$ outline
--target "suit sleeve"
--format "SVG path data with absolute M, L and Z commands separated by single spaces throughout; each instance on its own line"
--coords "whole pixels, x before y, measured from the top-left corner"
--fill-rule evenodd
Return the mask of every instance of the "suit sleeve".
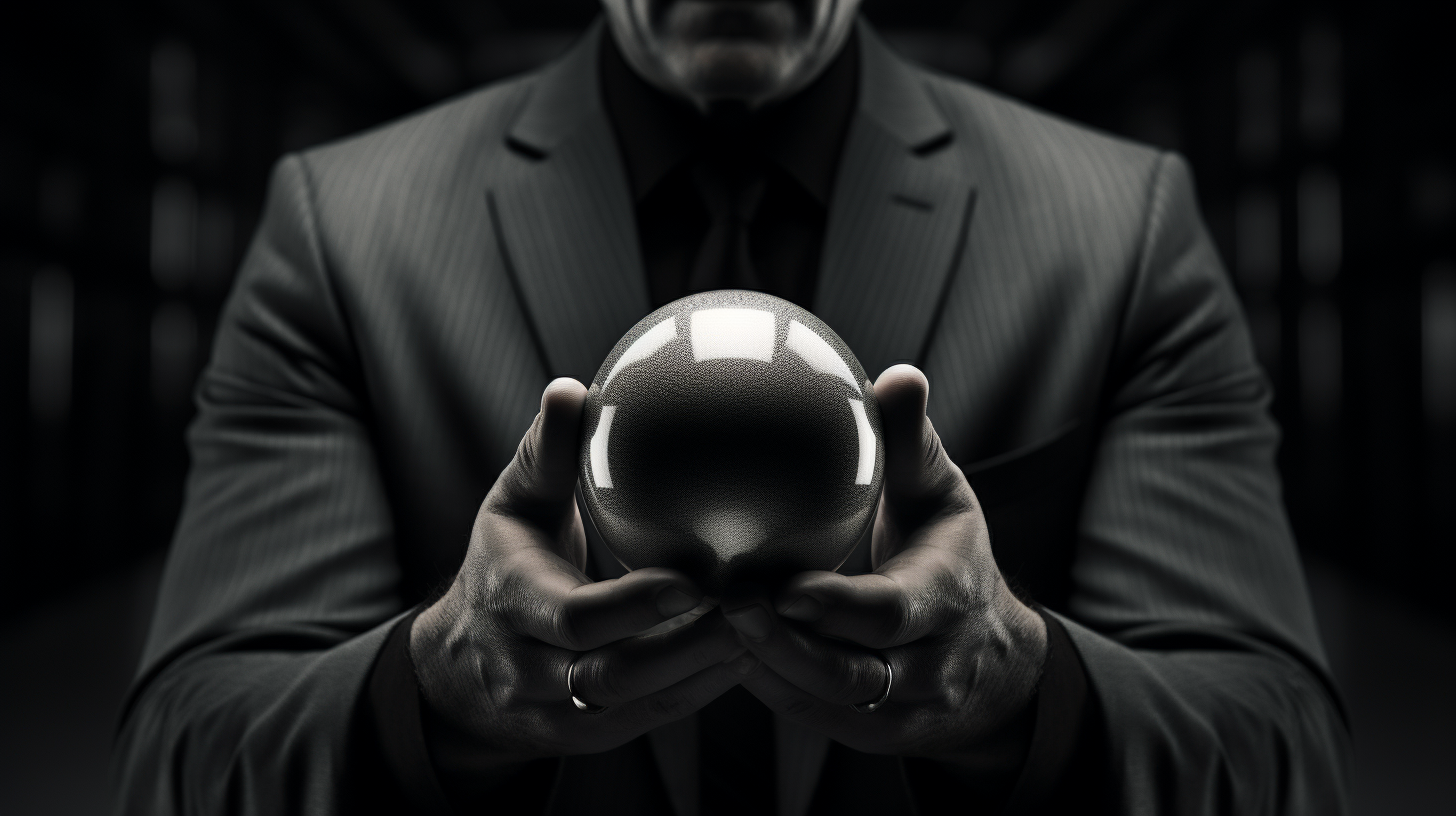
M 143 659 L 121 723 L 116 749 L 117 811 L 127 814 L 263 814 L 372 812 L 390 800 L 366 699 L 370 670 L 404 609 L 388 502 L 368 432 L 363 380 L 346 319 L 330 280 L 327 254 L 316 235 L 307 167 L 302 158 L 289 157 L 275 171 L 263 220 L 222 316 L 213 356 L 197 388 L 198 415 L 188 436 L 192 462 L 182 514 L 169 557 Z
M 1274 459 L 1279 434 L 1270 416 L 1268 384 L 1254 359 L 1239 307 L 1198 213 L 1189 172 L 1180 158 L 1163 156 L 1151 182 L 1144 232 L 1110 370 L 1101 435 L 1085 497 L 1073 570 L 1074 588 L 1063 623 L 1087 670 L 1096 737 L 1075 758 L 1099 785 L 1080 799 L 1117 814 L 1335 814 L 1345 812 L 1344 779 L 1349 748 L 1347 730 L 1323 656 L 1294 543 L 1285 517 Z

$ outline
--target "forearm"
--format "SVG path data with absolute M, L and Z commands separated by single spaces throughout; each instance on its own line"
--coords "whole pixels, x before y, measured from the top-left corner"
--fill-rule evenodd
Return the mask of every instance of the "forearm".
M 1083 658 L 1100 719 L 1100 744 L 1089 745 L 1074 762 L 1101 764 L 1103 802 L 1095 812 L 1192 814 L 1340 814 L 1346 811 L 1345 775 L 1349 754 L 1349 735 L 1336 704 L 1314 674 L 1294 659 L 1278 656 L 1274 647 L 1218 650 L 1171 632 L 1127 643 L 1115 641 L 1063 618 L 1069 634 Z
M 305 641 L 319 639 L 318 632 L 282 632 L 269 641 L 254 640 L 257 649 L 220 651 L 183 658 L 164 669 L 139 693 L 122 724 L 115 751 L 118 813 L 163 816 L 167 814 L 338 814 L 360 812 L 358 804 L 369 803 L 366 812 L 391 801 L 394 794 L 389 788 L 361 701 L 367 676 L 390 628 L 387 623 L 326 648 Z M 280 644 L 300 650 L 279 651 Z

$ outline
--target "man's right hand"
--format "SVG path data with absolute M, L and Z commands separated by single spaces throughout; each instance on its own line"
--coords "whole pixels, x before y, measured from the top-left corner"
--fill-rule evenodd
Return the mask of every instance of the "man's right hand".
M 614 580 L 593 582 L 585 575 L 586 539 L 574 497 L 585 387 L 564 377 L 546 387 L 537 417 L 479 510 L 464 563 L 448 592 L 415 619 L 409 645 L 425 704 L 426 731 L 435 765 L 446 779 L 482 781 L 524 759 L 604 751 L 697 710 L 733 686 L 757 665 L 717 610 L 667 633 L 633 637 L 698 605 L 703 594 L 683 573 L 663 568 L 638 569 Z M 591 714 L 575 707 L 568 689 L 568 672 L 575 661 L 573 688 L 579 700 L 606 710 Z

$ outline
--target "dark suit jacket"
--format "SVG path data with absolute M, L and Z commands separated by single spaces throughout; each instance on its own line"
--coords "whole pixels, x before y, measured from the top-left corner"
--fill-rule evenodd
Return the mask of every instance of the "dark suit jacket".
M 1267 391 L 1233 293 L 1197 213 L 1189 170 L 1178 157 L 1087 130 L 903 61 L 862 28 L 861 94 L 836 180 L 814 310 L 845 339 L 873 375 L 895 361 L 915 361 L 931 380 L 930 418 L 984 501 L 1000 566 L 1012 582 L 1061 617 L 1085 665 L 1105 744 L 1097 751 L 1109 810 L 1120 813 L 1340 813 L 1346 741 L 1280 498 Z M 568 56 L 539 72 L 491 86 L 351 139 L 286 157 L 277 165 L 262 223 L 225 310 L 213 357 L 200 383 L 186 503 L 166 571 L 147 648 L 117 746 L 121 809 L 126 813 L 347 813 L 347 792 L 369 791 L 360 703 L 373 660 L 397 618 L 458 569 L 477 507 L 531 421 L 543 386 L 556 374 L 589 380 L 613 343 L 649 309 L 628 187 L 596 85 L 598 26 Z M 826 740 L 779 723 L 781 811 L 802 816 L 825 763 Z M 669 797 L 681 814 L 696 808 L 688 724 L 653 735 Z M 556 784 L 571 787 L 569 763 Z

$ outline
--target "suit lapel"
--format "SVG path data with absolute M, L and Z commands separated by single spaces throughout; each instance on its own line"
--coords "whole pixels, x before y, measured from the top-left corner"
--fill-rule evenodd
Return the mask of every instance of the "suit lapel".
M 814 311 L 852 347 L 871 378 L 896 361 L 921 362 L 961 252 L 974 200 L 974 185 L 960 151 L 949 149 L 953 135 L 922 74 L 891 53 L 866 24 L 859 25 L 862 59 L 860 102 L 842 157 L 835 187 Z
M 598 86 L 597 57 L 602 28 L 598 23 L 566 57 L 544 70 L 508 133 L 501 160 L 490 175 L 488 194 L 492 224 L 501 239 L 503 258 L 531 327 L 543 365 L 551 376 L 572 376 L 588 384 L 616 341 L 648 311 L 649 301 L 637 239 L 632 200 L 611 127 L 602 107 Z

